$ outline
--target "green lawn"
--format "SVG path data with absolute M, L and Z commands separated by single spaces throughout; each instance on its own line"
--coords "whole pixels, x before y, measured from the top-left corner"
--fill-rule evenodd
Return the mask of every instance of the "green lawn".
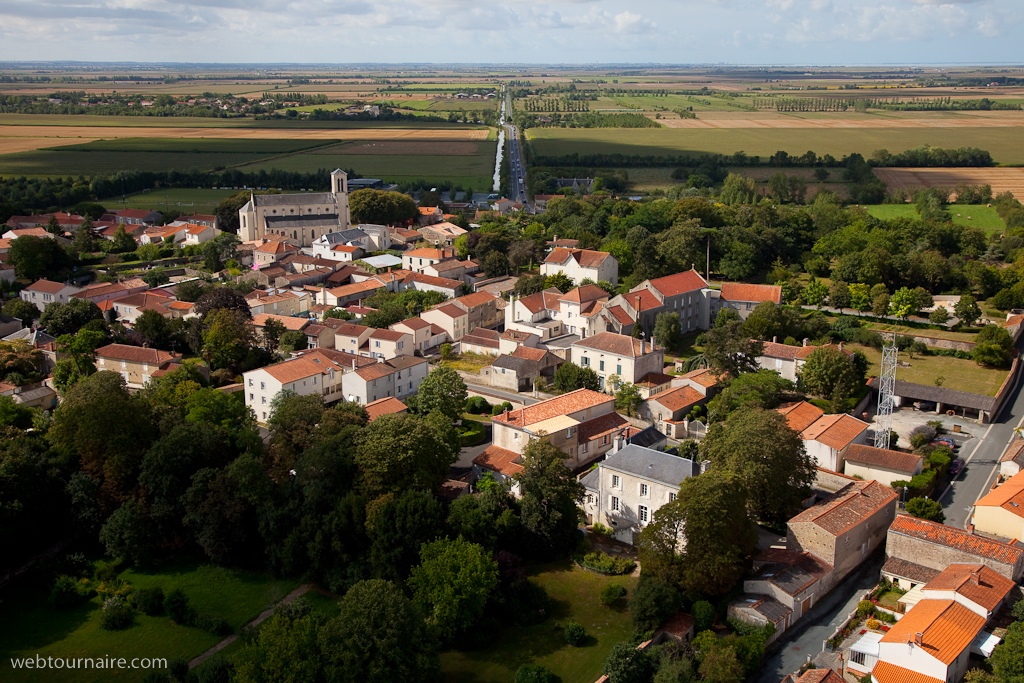
M 80 683 L 142 680 L 148 672 L 140 669 L 78 671 L 72 676 L 56 674 L 51 670 L 11 670 L 10 658 L 30 656 L 76 658 L 109 656 L 130 659 L 136 657 L 193 658 L 219 642 L 222 637 L 192 628 L 176 625 L 166 616 L 150 617 L 136 612 L 133 626 L 123 631 L 105 631 L 99 625 L 101 601 L 96 597 L 70 611 L 57 611 L 48 602 L 48 592 L 19 587 L 0 595 L 0 680 L 14 682 L 74 681 Z M 192 563 L 175 563 L 154 571 L 127 570 L 120 575 L 138 589 L 160 585 L 166 593 L 175 588 L 183 588 L 195 609 L 224 619 L 237 630 L 297 586 L 296 581 L 274 579 L 266 575 Z
M 943 339 L 974 342 L 977 337 L 977 332 L 955 332 L 948 330 L 941 330 L 914 328 L 907 326 L 894 324 L 874 323 L 867 323 L 863 326 L 882 332 L 893 332 L 900 335 L 918 335 Z
M 223 200 L 242 191 L 240 190 L 226 190 L 171 188 L 162 188 L 151 192 L 130 195 L 126 199 L 128 208 L 162 210 L 166 208 L 177 209 L 184 213 L 202 213 L 211 214 Z M 119 202 L 114 199 L 107 199 L 103 204 L 109 208 L 120 208 Z
M 1005 223 L 998 215 L 995 208 L 982 205 L 963 205 L 951 204 L 948 208 L 952 220 L 955 224 L 975 227 L 990 233 L 1000 233 L 1005 230 Z M 911 204 L 884 204 L 882 205 L 867 205 L 861 206 L 872 216 L 883 220 L 887 220 L 899 217 L 918 218 L 918 214 L 915 207 Z
M 993 369 L 980 366 L 971 360 L 942 356 L 923 356 L 915 355 L 912 359 L 908 352 L 900 352 L 898 361 L 910 363 L 910 367 L 898 367 L 896 371 L 896 379 L 934 387 L 936 378 L 943 377 L 944 381 L 942 386 L 983 395 L 994 396 L 1007 376 L 1008 370 Z M 868 376 L 879 376 L 881 354 L 877 350 L 857 344 L 847 344 L 846 349 L 863 351 L 869 360 Z
M 990 151 L 997 163 L 1010 164 L 1024 163 L 1024 138 L 1017 128 L 987 128 L 952 127 L 948 128 L 835 128 L 789 129 L 785 128 L 679 129 L 534 128 L 527 131 L 527 136 L 538 156 L 605 154 L 671 156 L 709 153 L 732 154 L 739 150 L 765 158 L 779 151 L 800 155 L 811 149 L 819 155 L 830 154 L 838 158 L 854 152 L 869 155 L 873 150 L 886 149 L 894 153 L 928 144 L 945 148 L 976 147 Z
M 532 662 L 546 666 L 555 672 L 564 683 L 591 683 L 600 677 L 603 664 L 612 646 L 631 637 L 632 629 L 626 604 L 636 585 L 636 579 L 628 576 L 608 577 L 576 569 L 567 561 L 540 566 L 532 574 L 532 578 L 545 588 L 556 605 L 551 616 L 539 625 L 523 628 L 510 627 L 499 633 L 492 646 L 483 650 L 445 652 L 441 656 L 442 668 L 448 683 L 512 683 L 515 672 L 521 665 Z M 584 646 L 577 648 L 564 644 L 560 627 L 570 619 L 585 626 L 588 638 Z M 598 600 L 599 590 L 611 583 L 618 583 L 628 590 L 627 596 L 614 608 L 603 607 Z

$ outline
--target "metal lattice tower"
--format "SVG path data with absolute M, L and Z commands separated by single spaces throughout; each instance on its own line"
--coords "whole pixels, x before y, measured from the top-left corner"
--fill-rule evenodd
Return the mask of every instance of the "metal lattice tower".
M 884 335 L 885 345 L 882 350 L 882 358 L 878 389 L 878 401 L 875 422 L 875 435 L 874 444 L 876 448 L 888 449 L 892 420 L 892 412 L 895 399 L 895 379 L 897 364 L 898 348 L 895 342 L 895 334 Z

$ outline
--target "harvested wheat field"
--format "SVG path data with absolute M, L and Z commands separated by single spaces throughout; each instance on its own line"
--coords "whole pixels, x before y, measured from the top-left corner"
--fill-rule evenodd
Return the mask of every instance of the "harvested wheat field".
M 912 116 L 855 116 L 845 117 L 841 114 L 823 115 L 819 118 L 772 113 L 764 115 L 753 115 L 748 112 L 730 112 L 731 116 L 712 116 L 703 114 L 697 119 L 663 119 L 658 122 L 668 128 L 697 129 L 720 129 L 753 128 L 771 129 L 788 128 L 793 129 L 808 128 L 841 129 L 852 128 L 875 129 L 925 128 L 1003 128 L 1024 127 L 1024 115 L 1015 111 L 1013 116 Z
M 23 138 L 11 137 L 0 137 L 0 155 L 21 152 L 26 152 L 44 148 L 88 143 L 96 140 L 92 138 L 57 138 L 27 137 Z
M 368 128 L 349 129 L 329 128 L 318 129 L 306 128 L 193 128 L 171 127 L 111 127 L 65 126 L 10 126 L 0 125 L 0 148 L 6 153 L 59 145 L 85 142 L 97 139 L 126 138 L 233 139 L 306 139 L 310 140 L 333 139 L 368 140 L 487 140 L 488 129 L 464 130 L 382 128 L 378 129 Z M 33 147 L 23 147 L 19 149 L 7 149 L 3 147 L 7 139 L 23 139 L 42 139 L 41 143 Z M 65 143 L 53 141 L 60 139 L 72 139 Z
M 416 141 L 402 140 L 400 141 L 363 142 L 352 144 L 346 144 L 343 150 L 338 150 L 345 154 L 384 155 L 418 155 L 441 156 L 470 156 L 480 153 L 476 142 L 460 141 L 443 142 L 437 141 Z
M 994 195 L 1007 191 L 1012 192 L 1016 198 L 1024 198 L 1024 168 L 883 168 L 874 170 L 875 174 L 885 182 L 890 191 L 898 189 L 909 191 L 934 187 L 954 188 L 959 182 L 974 185 L 990 184 Z

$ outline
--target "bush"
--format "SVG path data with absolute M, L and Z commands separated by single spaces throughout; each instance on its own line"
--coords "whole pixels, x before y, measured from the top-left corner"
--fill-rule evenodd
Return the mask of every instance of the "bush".
M 119 598 L 115 597 L 111 597 L 104 601 L 100 621 L 100 627 L 106 630 L 120 630 L 126 628 L 131 625 L 133 618 L 131 609 Z
M 695 621 L 695 634 L 703 631 L 710 630 L 713 625 L 715 617 L 715 610 L 711 603 L 704 601 L 697 601 L 693 606 L 691 611 Z
M 195 611 L 189 606 L 187 597 L 181 589 L 175 589 L 166 595 L 164 602 L 164 610 L 175 622 L 181 625 L 191 625 L 195 618 Z
M 942 507 L 937 501 L 931 500 L 921 497 L 916 497 L 906 501 L 906 512 L 918 518 L 938 523 L 944 523 L 945 517 Z
M 101 582 L 110 581 L 116 578 L 120 571 L 120 560 L 114 560 L 110 562 L 103 562 L 99 563 L 96 572 L 96 579 Z
M 634 626 L 638 630 L 646 631 L 658 628 L 663 623 L 677 612 L 680 604 L 680 597 L 678 592 L 672 585 L 655 578 L 642 576 L 629 602 L 630 616 Z
M 474 446 L 483 442 L 486 437 L 486 431 L 485 426 L 481 423 L 474 421 L 467 420 L 465 425 L 459 429 L 460 441 L 462 447 Z
M 868 629 L 877 630 L 879 629 L 881 625 L 880 621 L 874 619 L 870 619 L 866 621 L 866 626 Z
M 1012 614 L 1015 620 L 1020 621 L 1024 621 L 1024 600 L 1020 600 L 1013 606 L 1012 610 Z
M 543 622 L 551 611 L 552 601 L 543 587 L 533 581 L 525 580 L 509 590 L 505 604 L 505 612 L 511 616 L 511 620 L 518 626 L 522 627 L 535 625 Z
M 222 618 L 216 617 L 206 614 L 199 614 L 195 616 L 191 625 L 197 628 L 219 636 L 226 636 L 233 633 L 233 628 Z
M 910 434 L 910 440 L 912 448 L 917 448 L 929 443 L 937 437 L 937 431 L 929 425 L 920 425 L 912 430 Z
M 895 624 L 897 620 L 895 616 L 886 612 L 882 611 L 877 611 L 874 616 L 875 619 L 885 622 L 889 624 Z
M 563 627 L 563 636 L 567 644 L 578 648 L 586 639 L 586 635 L 584 627 L 580 624 L 576 622 L 570 621 Z
M 195 668 L 189 678 L 189 683 L 229 683 L 232 671 L 232 666 L 226 657 L 219 655 L 211 657 Z
M 150 616 L 156 616 L 162 613 L 164 609 L 164 594 L 162 588 L 158 587 L 154 587 L 141 590 L 138 594 L 137 599 L 137 605 L 139 610 Z
M 516 671 L 514 679 L 514 683 L 560 683 L 560 678 L 549 669 L 543 666 L 535 664 L 525 664 Z
M 618 583 L 611 583 L 600 590 L 599 599 L 603 605 L 610 606 L 626 594 L 626 589 Z
M 635 569 L 635 562 L 626 557 L 614 557 L 602 552 L 587 553 L 578 563 L 583 567 L 600 573 L 614 575 L 620 575 L 630 573 Z
M 465 413 L 476 414 L 488 414 L 491 410 L 491 404 L 484 398 L 477 396 L 473 396 L 466 401 L 465 408 Z
M 862 617 L 875 614 L 877 610 L 876 606 L 869 600 L 863 600 L 858 603 L 857 614 L 858 616 Z
M 170 674 L 175 680 L 184 682 L 185 681 L 189 671 L 188 660 L 181 658 L 174 658 L 169 661 L 168 668 Z
M 66 575 L 61 575 L 56 580 L 51 590 L 51 599 L 55 608 L 59 610 L 65 610 L 73 608 L 87 598 L 90 591 L 88 587 L 88 583 L 83 584 L 71 577 Z

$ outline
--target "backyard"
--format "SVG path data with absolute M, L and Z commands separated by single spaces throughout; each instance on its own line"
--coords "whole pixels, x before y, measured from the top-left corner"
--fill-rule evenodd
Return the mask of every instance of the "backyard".
M 447 681 L 461 683 L 512 683 L 516 671 L 522 664 L 535 663 L 548 667 L 558 675 L 564 683 L 591 683 L 600 677 L 603 665 L 612 645 L 631 638 L 632 628 L 626 604 L 638 580 L 630 576 L 604 576 L 576 568 L 567 561 L 538 566 L 531 574 L 532 579 L 545 588 L 555 605 L 551 615 L 542 624 L 521 628 L 510 626 L 499 633 L 489 648 L 477 650 L 444 652 L 441 656 L 442 667 Z M 585 627 L 588 637 L 582 647 L 565 645 L 560 627 L 572 619 Z M 598 599 L 599 590 L 611 583 L 618 583 L 626 588 L 628 595 L 611 608 L 601 605 Z
M 67 611 L 58 611 L 50 604 L 48 591 L 26 588 L 4 593 L 0 601 L 0 655 L 5 658 L 34 656 L 47 657 L 100 657 L 192 659 L 224 638 L 195 628 L 175 625 L 167 615 L 149 616 L 136 611 L 132 627 L 119 631 L 108 631 L 100 628 L 101 600 L 97 596 Z M 149 570 L 128 569 L 118 577 L 131 583 L 136 590 L 159 586 L 166 593 L 176 588 L 182 589 L 198 612 L 225 619 L 236 631 L 296 587 L 297 581 L 273 579 L 267 575 L 193 563 L 180 562 Z M 76 672 L 75 683 L 142 680 L 148 672 L 141 669 L 109 670 L 95 669 Z M 54 672 L 43 669 L 17 669 L 5 675 L 4 680 L 14 682 L 55 681 Z
M 942 378 L 942 386 L 994 397 L 1008 374 L 1008 370 L 983 367 L 971 360 L 944 356 L 927 356 L 915 355 L 912 359 L 907 352 L 903 352 L 898 356 L 901 364 L 896 371 L 896 379 L 934 387 L 938 378 Z M 846 344 L 845 349 L 863 351 L 869 361 L 868 376 L 879 376 L 881 355 L 880 351 L 858 344 Z M 901 363 L 909 363 L 909 367 L 904 367 Z

